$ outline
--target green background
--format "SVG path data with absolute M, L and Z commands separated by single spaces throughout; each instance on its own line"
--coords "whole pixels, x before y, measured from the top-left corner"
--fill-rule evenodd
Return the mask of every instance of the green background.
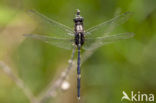
M 133 12 L 133 16 L 124 25 L 120 26 L 120 30 L 135 33 L 134 37 L 130 39 L 117 42 L 99 48 L 82 66 L 82 78 L 81 93 L 82 103 L 121 103 L 122 91 L 124 91 L 130 96 L 131 91 L 149 94 L 151 93 L 156 94 L 156 0 L 0 0 L 0 60 L 6 63 L 18 77 L 22 79 L 26 85 L 30 88 L 34 95 L 37 96 L 42 92 L 43 92 L 51 80 L 55 80 L 60 73 L 68 64 L 68 60 L 71 54 L 71 51 L 66 50 L 55 47 L 37 40 L 27 39 L 21 35 L 27 33 L 31 33 L 35 29 L 36 25 L 30 20 L 29 22 L 28 16 L 25 12 L 30 9 L 34 9 L 45 15 L 73 28 L 73 21 L 75 10 L 80 8 L 81 14 L 85 20 L 84 25 L 86 29 L 101 22 L 111 19 L 116 13 L 129 11 Z M 0 103 L 29 103 L 28 99 L 20 88 L 16 84 L 16 83 L 9 78 L 1 68 L 0 71 Z M 47 101 L 47 103 L 76 103 L 76 68 L 68 79 L 70 86 L 69 90 L 65 91 L 59 91 L 57 96 Z M 128 101 L 124 99 L 123 103 L 128 103 Z

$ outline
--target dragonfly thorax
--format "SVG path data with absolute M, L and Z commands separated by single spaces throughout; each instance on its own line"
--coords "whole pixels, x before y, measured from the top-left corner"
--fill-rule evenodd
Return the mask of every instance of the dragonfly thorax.
M 75 31 L 74 29 L 75 33 L 75 43 L 78 47 L 80 45 L 81 47 L 84 43 L 84 35 L 83 22 L 83 17 L 80 16 L 80 12 L 78 9 L 77 12 L 76 16 L 74 20 L 75 26 Z
M 83 18 L 81 17 L 77 17 L 74 19 L 75 25 L 75 32 L 83 32 Z
M 83 17 L 80 16 L 80 10 L 77 10 L 77 13 L 75 19 L 74 17 L 75 28 L 75 32 L 83 32 Z
M 75 44 L 78 46 L 82 46 L 83 45 L 85 41 L 84 34 L 82 33 L 75 33 Z

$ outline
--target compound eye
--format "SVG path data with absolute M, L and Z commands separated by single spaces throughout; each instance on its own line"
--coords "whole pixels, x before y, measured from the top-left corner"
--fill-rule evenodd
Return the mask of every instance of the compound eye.
M 82 16 L 81 20 L 83 21 L 84 20 Z
M 73 19 L 74 23 L 75 22 L 79 21 L 77 19 Z

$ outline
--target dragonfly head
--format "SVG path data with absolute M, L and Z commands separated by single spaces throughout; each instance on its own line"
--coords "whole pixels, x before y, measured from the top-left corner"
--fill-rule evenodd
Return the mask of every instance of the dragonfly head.
M 77 9 L 77 15 L 80 15 L 80 11 L 81 10 Z
M 81 22 L 83 22 L 83 17 L 80 16 L 80 11 L 81 10 L 77 9 L 76 16 L 74 19 L 75 24 L 76 23 Z

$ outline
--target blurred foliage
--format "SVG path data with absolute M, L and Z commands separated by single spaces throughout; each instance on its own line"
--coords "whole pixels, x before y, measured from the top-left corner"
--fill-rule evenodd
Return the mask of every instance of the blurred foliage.
M 79 8 L 85 20 L 85 28 L 88 28 L 101 22 L 112 18 L 116 13 L 129 11 L 133 12 L 133 16 L 129 20 L 129 21 L 120 27 L 121 30 L 135 33 L 135 38 L 120 41 L 100 48 L 82 65 L 82 88 L 81 90 L 83 103 L 120 103 L 123 90 L 130 94 L 131 91 L 140 91 L 143 93 L 152 93 L 156 95 L 156 22 L 156 0 L 1 0 L 0 3 L 0 59 L 6 62 L 9 66 L 13 67 L 13 71 L 22 78 L 27 86 L 30 87 L 34 94 L 37 95 L 44 90 L 44 89 L 57 73 L 57 68 L 63 68 L 67 66 L 67 62 L 72 52 L 49 45 L 37 40 L 27 39 L 23 39 L 23 34 L 32 32 L 33 23 L 27 19 L 26 11 L 30 9 L 34 9 L 55 20 L 72 27 L 73 23 L 72 19 L 74 18 L 75 9 Z M 0 70 L 0 103 L 29 103 L 28 99 L 18 87 Z M 76 76 L 74 76 L 70 82 L 72 86 L 67 92 L 63 92 L 62 94 L 55 98 L 55 102 L 72 103 L 76 101 Z

